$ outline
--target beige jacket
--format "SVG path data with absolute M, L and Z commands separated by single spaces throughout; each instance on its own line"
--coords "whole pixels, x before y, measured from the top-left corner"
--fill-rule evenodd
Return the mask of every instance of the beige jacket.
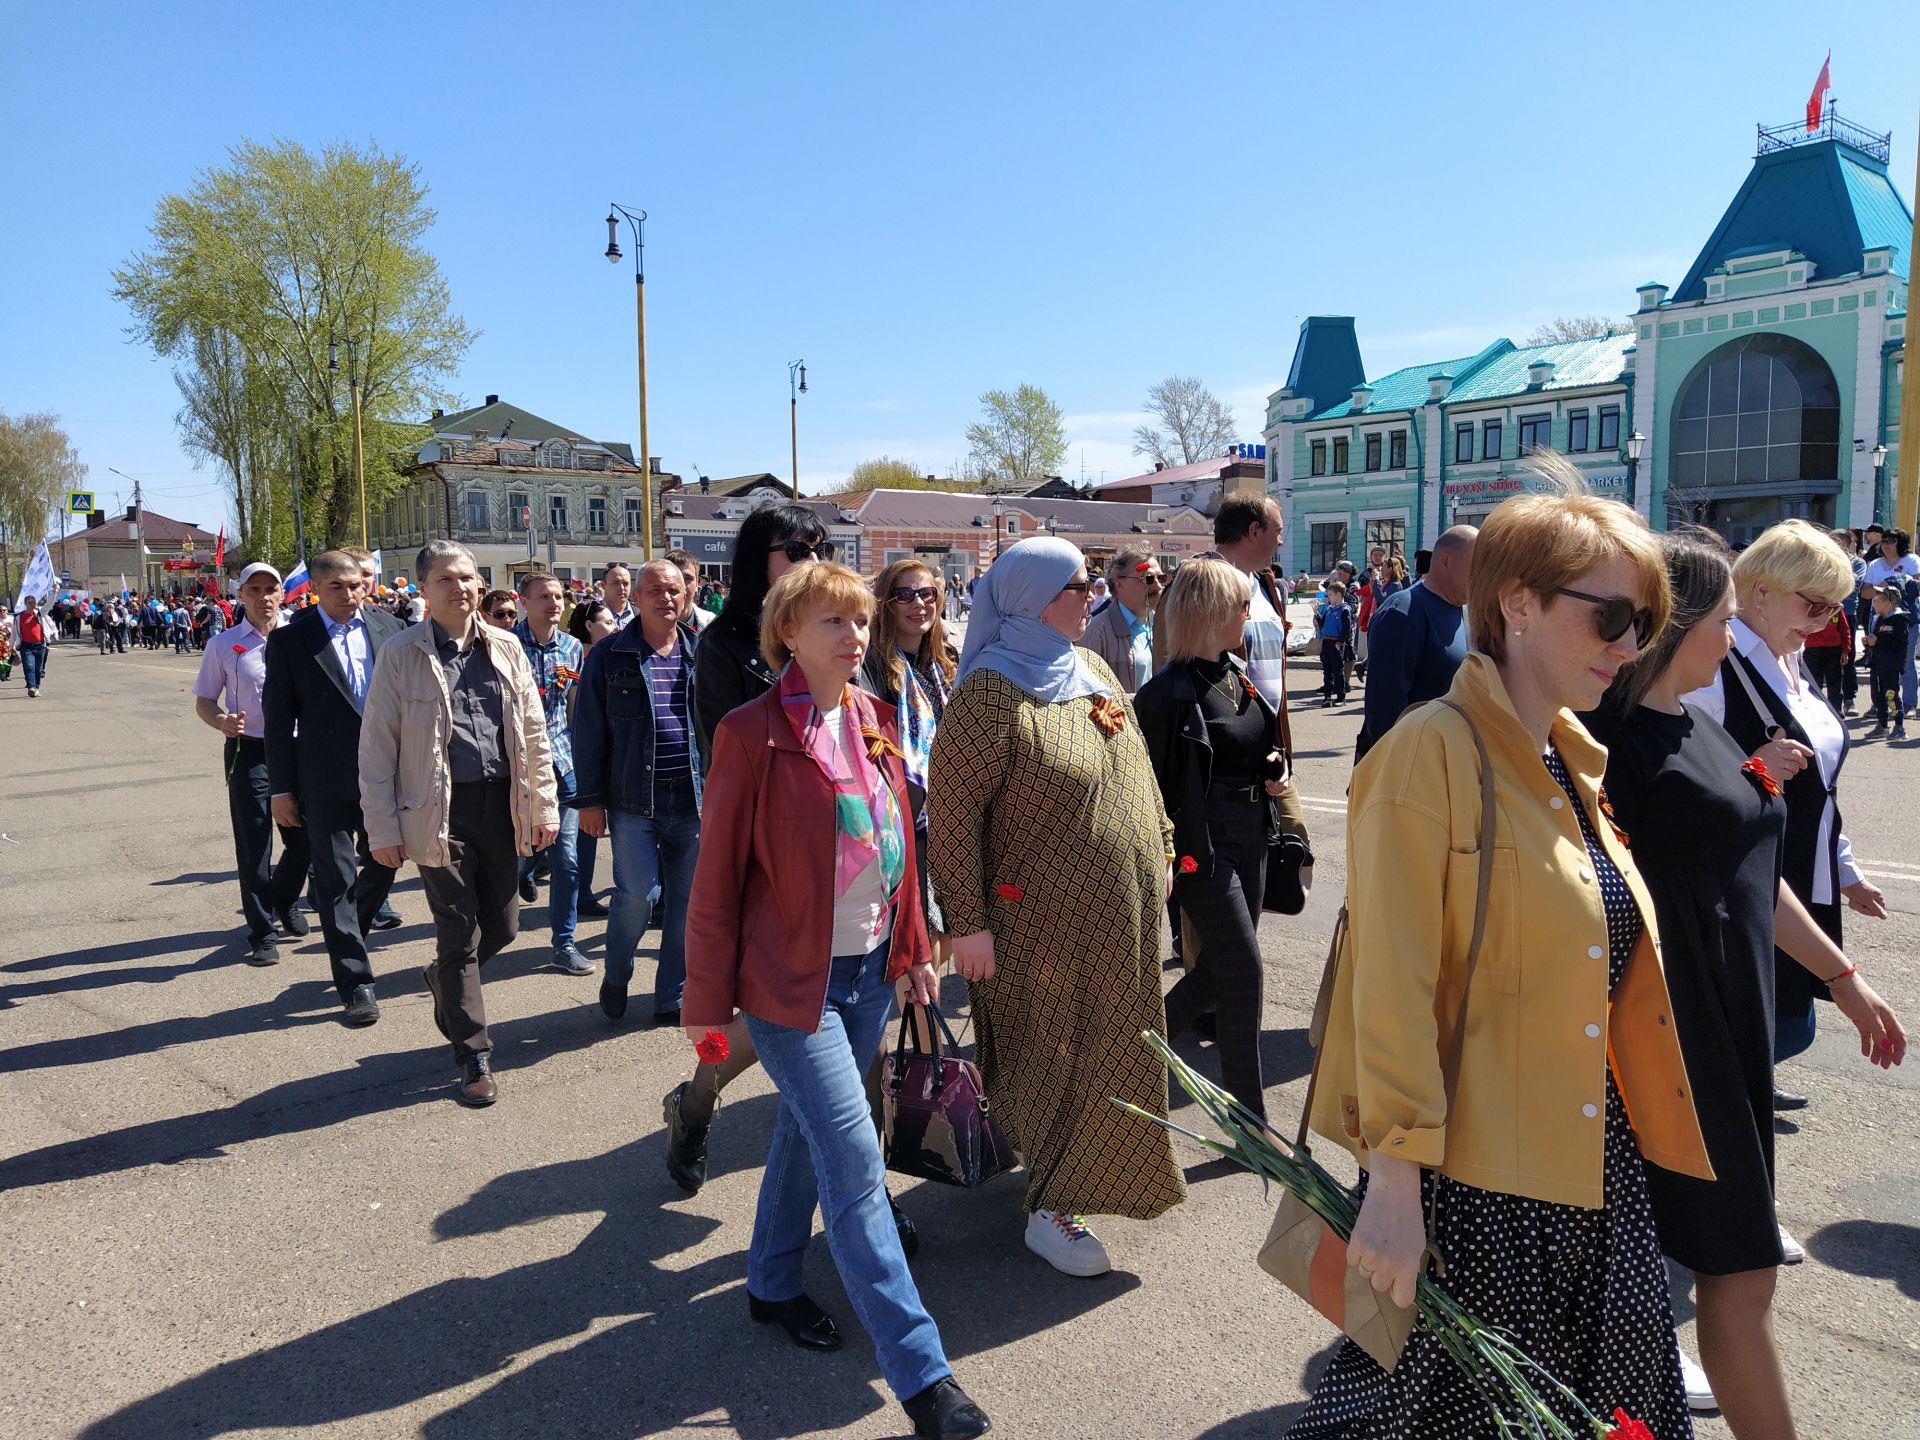
M 447 838 L 452 783 L 446 754 L 451 723 L 450 700 L 431 622 L 421 622 L 387 645 L 380 653 L 366 699 L 360 733 L 359 767 L 362 807 L 370 846 L 376 849 L 403 845 L 409 857 L 421 866 L 445 867 L 452 863 Z M 503 685 L 503 741 L 508 763 L 516 848 L 522 856 L 532 854 L 535 829 L 560 823 L 544 710 L 524 651 L 515 633 L 477 621 L 475 643 L 486 644 L 490 660 Z
M 1080 644 L 1102 656 L 1129 695 L 1136 691 L 1131 628 L 1125 609 L 1116 597 L 1109 600 L 1104 608 L 1091 618 Z

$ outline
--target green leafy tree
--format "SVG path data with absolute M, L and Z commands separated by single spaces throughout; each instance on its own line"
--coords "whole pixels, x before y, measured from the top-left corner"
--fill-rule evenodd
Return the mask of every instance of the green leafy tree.
M 474 334 L 452 310 L 447 286 L 423 240 L 434 219 L 417 166 L 374 148 L 334 145 L 316 153 L 296 143 L 243 141 L 230 150 L 227 165 L 203 172 L 187 192 L 162 198 L 151 226 L 151 246 L 115 272 L 116 295 L 132 309 L 131 334 L 174 362 L 184 404 L 177 420 L 187 449 L 225 474 L 244 551 L 283 560 L 291 555 L 290 475 L 299 473 L 310 546 L 358 539 L 359 522 L 349 385 L 357 379 L 361 390 L 367 505 L 373 511 L 396 489 L 409 447 L 425 433 L 409 419 L 451 399 L 449 384 Z
M 859 493 L 879 489 L 938 491 L 966 491 L 976 488 L 964 480 L 938 478 L 924 473 L 912 462 L 884 455 L 875 459 L 862 462 L 855 466 L 841 493 Z
M 39 412 L 12 418 L 0 412 L 0 596 L 12 597 L 15 579 L 22 574 L 36 547 L 50 533 L 54 513 L 63 507 L 67 490 L 84 487 L 87 470 L 54 414 Z
M 1062 413 L 1041 388 L 1023 383 L 1012 392 L 996 389 L 981 395 L 982 419 L 968 426 L 967 435 L 973 466 L 988 479 L 1022 480 L 1059 472 L 1067 452 Z
M 1150 388 L 1146 405 L 1154 423 L 1143 424 L 1135 430 L 1133 451 L 1166 466 L 1184 465 L 1220 455 L 1235 441 L 1233 414 L 1196 378 L 1172 376 Z

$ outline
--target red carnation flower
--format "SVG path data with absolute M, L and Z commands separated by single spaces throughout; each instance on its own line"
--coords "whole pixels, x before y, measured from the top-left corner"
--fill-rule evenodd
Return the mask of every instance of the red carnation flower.
M 1018 902 L 1024 898 L 1024 891 L 1020 886 L 1007 883 L 999 883 L 994 886 L 995 893 L 1002 899 L 1012 902 Z
M 1642 1421 L 1631 1417 L 1622 1409 L 1616 1408 L 1614 1415 L 1615 1425 L 1606 1431 L 1606 1440 L 1656 1440 L 1653 1431 Z
M 1741 768 L 1744 773 L 1754 780 L 1767 795 L 1776 796 L 1782 793 L 1782 786 L 1772 775 L 1765 763 L 1756 756 L 1744 762 Z
M 1182 855 L 1178 861 L 1178 867 L 1179 873 L 1189 875 L 1197 872 L 1199 867 L 1195 858 L 1190 855 Z
M 725 1033 L 719 1030 L 709 1029 L 704 1036 L 695 1046 L 697 1058 L 703 1063 L 711 1065 L 718 1065 L 726 1060 L 730 1052 L 729 1042 Z
M 236 644 L 231 647 L 235 655 L 240 655 L 245 653 L 245 646 Z

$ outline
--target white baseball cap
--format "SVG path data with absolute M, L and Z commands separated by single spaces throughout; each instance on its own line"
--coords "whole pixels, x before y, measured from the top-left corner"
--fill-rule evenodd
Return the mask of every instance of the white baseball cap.
M 241 573 L 236 584 L 236 591 L 239 586 L 244 586 L 250 578 L 260 573 L 271 575 L 277 586 L 283 583 L 283 578 L 276 568 L 264 562 L 255 562 L 248 565 Z

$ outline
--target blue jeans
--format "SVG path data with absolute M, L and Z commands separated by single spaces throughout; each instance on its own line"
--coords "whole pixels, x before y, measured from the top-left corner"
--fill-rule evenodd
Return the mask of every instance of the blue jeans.
M 607 932 L 604 981 L 607 985 L 625 987 L 631 979 L 637 945 L 648 924 L 652 893 L 657 886 L 663 894 L 665 910 L 654 992 L 655 1014 L 679 1011 L 686 973 L 684 935 L 686 911 L 699 850 L 699 815 L 691 777 L 655 782 L 653 816 L 608 809 L 615 889 Z
M 1910 625 L 1904 669 L 1901 676 L 1901 702 L 1904 709 L 1910 712 L 1915 710 L 1920 697 L 1916 692 L 1920 690 L 1920 676 L 1916 676 L 1916 653 L 1920 651 L 1920 623 Z
M 748 1292 L 770 1303 L 791 1299 L 803 1293 L 803 1264 L 816 1204 L 822 1209 L 828 1245 L 847 1295 L 876 1349 L 883 1376 L 899 1400 L 911 1397 L 951 1374 L 935 1324 L 922 1305 L 888 1204 L 883 1161 L 863 1080 L 891 1011 L 894 987 L 884 981 L 889 946 L 884 943 L 866 956 L 833 957 L 820 1026 L 812 1034 L 745 1016 L 760 1062 L 778 1088 L 781 1102 L 765 1166 L 748 1258 Z
M 574 942 L 580 884 L 578 856 L 579 814 L 571 805 L 576 793 L 572 772 L 556 774 L 556 791 L 560 806 L 560 833 L 555 843 L 545 854 L 549 859 L 549 912 L 552 943 L 556 952 Z M 542 858 L 537 854 L 520 860 L 520 874 L 523 879 Z
M 42 683 L 47 659 L 47 646 L 43 643 L 37 644 L 22 644 L 18 647 L 22 665 L 25 686 L 29 689 L 39 689 Z

